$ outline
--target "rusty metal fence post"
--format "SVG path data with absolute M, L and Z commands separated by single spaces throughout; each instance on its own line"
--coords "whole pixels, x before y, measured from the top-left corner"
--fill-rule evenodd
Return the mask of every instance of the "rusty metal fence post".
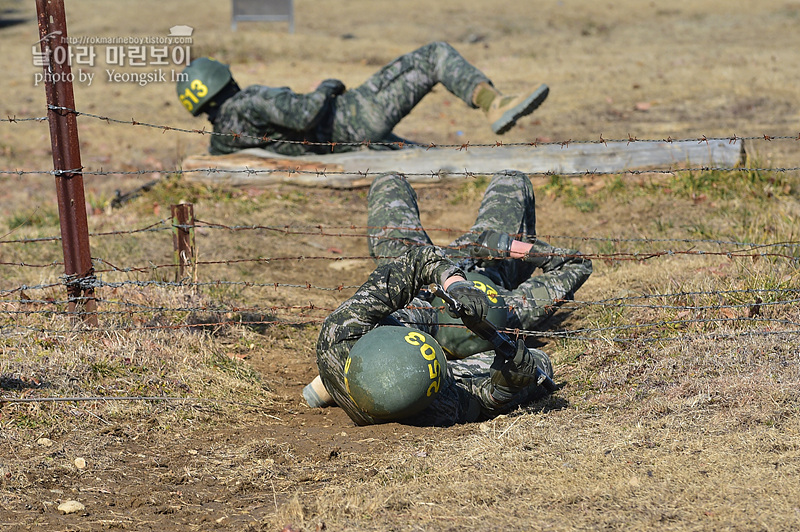
M 177 267 L 177 274 L 176 281 L 180 282 L 187 277 L 187 271 L 191 276 L 191 280 L 195 281 L 196 273 L 195 268 L 196 264 L 195 259 L 195 233 L 193 209 L 193 204 L 185 203 L 171 206 L 173 240 L 174 248 L 175 263 Z
M 48 109 L 48 117 L 50 132 L 64 260 L 69 312 L 80 314 L 89 325 L 97 325 L 96 302 L 94 292 L 95 278 L 90 251 L 86 208 L 76 116 L 74 112 L 73 77 L 70 65 L 65 13 L 63 0 L 36 0 L 42 62 Z

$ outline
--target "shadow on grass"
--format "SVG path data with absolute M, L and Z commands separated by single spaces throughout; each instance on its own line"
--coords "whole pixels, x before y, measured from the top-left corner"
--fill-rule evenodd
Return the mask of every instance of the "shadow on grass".
M 543 391 L 541 392 L 536 392 L 527 397 L 515 402 L 510 405 L 506 415 L 510 417 L 533 414 L 546 414 L 550 412 L 559 411 L 570 407 L 570 402 L 565 398 L 558 395 L 548 395 Z
M 34 380 L 15 377 L 11 377 L 7 375 L 2 375 L 0 378 L 0 390 L 19 390 L 34 389 L 51 388 L 50 384 Z
M 575 320 L 571 320 L 573 313 L 572 309 L 559 309 L 557 312 L 537 325 L 533 330 L 529 332 L 525 342 L 527 347 L 545 350 L 547 345 L 553 342 L 555 338 L 547 336 L 537 336 L 537 333 L 543 333 L 555 331 L 564 331 L 570 329 L 563 324 L 570 323 Z
M 221 316 L 216 314 L 208 315 L 193 314 L 187 318 L 187 324 L 191 326 L 193 330 L 202 331 L 214 334 L 220 333 L 224 329 L 232 325 L 241 325 L 260 334 L 264 334 L 271 328 L 276 326 L 285 327 L 291 327 L 297 329 L 303 329 L 312 324 L 286 322 L 271 314 L 251 313 L 237 313 L 230 316 Z
M 4 28 L 9 27 L 28 22 L 28 19 L 20 18 L 0 18 L 0 31 Z

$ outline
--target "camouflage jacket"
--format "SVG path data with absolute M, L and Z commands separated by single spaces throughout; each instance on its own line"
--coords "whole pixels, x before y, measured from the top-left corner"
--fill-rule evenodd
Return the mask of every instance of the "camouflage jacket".
M 415 297 L 421 288 L 434 282 L 442 284 L 451 276 L 465 274 L 435 246 L 415 246 L 396 259 L 379 266 L 353 296 L 339 306 L 323 323 L 317 343 L 317 363 L 324 385 L 339 406 L 343 408 L 354 422 L 360 425 L 381 423 L 360 410 L 352 400 L 347 392 L 344 380 L 344 365 L 353 346 L 363 336 L 391 314 L 404 323 L 412 323 L 413 327 L 433 335 L 437 326 L 437 311 L 425 302 Z M 542 390 L 536 385 L 515 389 L 507 402 L 499 402 L 492 394 L 494 387 L 490 371 L 496 361 L 494 352 L 487 352 L 462 360 L 448 361 L 440 390 L 432 403 L 418 414 L 402 420 L 404 424 L 434 426 L 443 426 L 474 421 L 504 412 L 525 401 L 541 394 Z M 550 361 L 545 353 L 537 349 L 529 349 L 539 368 L 552 378 L 553 370 Z
M 259 147 L 288 156 L 316 153 L 344 152 L 360 149 L 365 144 L 371 149 L 400 149 L 410 142 L 395 135 L 392 129 L 439 83 L 473 109 L 472 95 L 478 83 L 489 83 L 488 78 L 468 62 L 451 46 L 443 42 L 434 42 L 394 59 L 361 84 L 346 91 L 342 81 L 331 79 L 323 81 L 317 89 L 308 94 L 298 94 L 285 87 L 275 88 L 256 85 L 246 88 L 224 102 L 212 120 L 215 134 L 211 140 L 210 152 L 215 155 L 230 153 L 247 148 Z
M 355 294 L 339 306 L 323 323 L 317 343 L 317 362 L 324 385 L 337 404 L 345 410 L 350 418 L 360 425 L 374 424 L 379 422 L 360 410 L 351 399 L 344 384 L 344 366 L 351 348 L 365 334 L 377 326 L 387 316 L 398 309 L 402 309 L 412 301 L 421 288 L 431 283 L 442 283 L 451 276 L 464 274 L 436 248 L 428 246 L 413 248 L 396 260 L 377 268 Z M 436 409 L 436 401 L 425 410 Z
M 247 148 L 262 147 L 281 154 L 292 156 L 307 153 L 327 153 L 330 149 L 326 145 L 301 144 L 303 141 L 314 142 L 329 142 L 333 116 L 333 98 L 328 91 L 322 89 L 306 94 L 297 94 L 286 87 L 274 88 L 255 84 L 242 90 L 223 103 L 213 122 L 214 130 L 210 144 L 210 154 L 217 155 L 231 153 Z

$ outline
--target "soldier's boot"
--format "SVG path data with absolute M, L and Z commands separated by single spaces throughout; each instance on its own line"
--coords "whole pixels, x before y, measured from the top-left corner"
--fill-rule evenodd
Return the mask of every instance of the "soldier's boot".
M 316 376 L 314 380 L 303 389 L 303 395 L 308 405 L 313 408 L 319 408 L 335 404 L 335 402 L 325 388 L 321 380 L 321 376 Z
M 527 96 L 517 95 L 503 95 L 490 84 L 485 82 L 478 85 L 473 94 L 473 103 L 485 112 L 495 134 L 503 134 L 513 127 L 519 118 L 529 115 L 541 105 L 547 97 L 549 92 L 549 86 L 542 84 Z

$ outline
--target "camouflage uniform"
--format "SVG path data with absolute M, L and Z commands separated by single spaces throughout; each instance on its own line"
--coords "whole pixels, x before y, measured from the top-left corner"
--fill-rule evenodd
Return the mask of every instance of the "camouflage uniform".
M 524 172 L 506 171 L 495 174 L 484 195 L 476 221 L 469 232 L 456 239 L 445 251 L 465 271 L 475 271 L 484 275 L 497 284 L 508 308 L 506 327 L 511 329 L 532 330 L 555 312 L 558 301 L 572 298 L 575 292 L 588 278 L 592 271 L 591 261 L 579 257 L 578 251 L 554 247 L 535 238 L 535 200 L 532 185 Z M 408 182 L 398 174 L 385 174 L 373 180 L 368 199 L 368 239 L 370 254 L 381 264 L 404 252 L 409 245 L 431 245 L 431 240 L 421 225 L 416 195 Z M 541 256 L 531 262 L 515 259 L 483 261 L 466 257 L 464 251 L 453 249 L 474 243 L 484 229 L 506 232 L 519 240 L 531 242 L 534 246 L 531 252 Z M 399 317 L 409 324 L 410 315 Z M 537 268 L 542 270 L 541 275 L 532 275 Z
M 361 411 L 348 395 L 344 382 L 344 366 L 351 348 L 364 335 L 382 322 L 390 314 L 409 305 L 425 305 L 415 297 L 421 289 L 431 283 L 442 283 L 451 276 L 465 274 L 435 246 L 413 246 L 398 257 L 379 266 L 353 296 L 340 305 L 323 323 L 317 343 L 317 364 L 325 387 L 337 404 L 345 410 L 350 418 L 359 425 L 377 424 L 381 422 Z M 441 389 L 432 403 L 420 413 L 401 421 L 409 425 L 443 426 L 479 420 L 506 411 L 514 405 L 544 391 L 534 385 L 517 390 L 509 403 L 500 404 L 491 396 L 490 368 L 495 358 L 493 354 L 484 353 L 461 361 L 449 361 Z M 420 312 L 414 328 L 433 334 L 436 325 L 435 312 Z M 548 375 L 552 377 L 552 367 L 548 358 L 543 352 L 531 349 L 536 365 Z
M 442 83 L 445 88 L 473 108 L 472 93 L 480 82 L 490 82 L 486 76 L 469 63 L 447 43 L 435 42 L 399 57 L 381 69 L 361 85 L 336 96 L 324 87 L 308 94 L 296 94 L 286 87 L 277 88 L 255 85 L 242 90 L 224 102 L 213 120 L 214 132 L 222 134 L 211 136 L 210 153 L 215 154 L 230 153 L 247 148 L 259 147 L 290 156 L 308 153 L 330 153 L 331 147 L 296 143 L 305 141 L 327 143 L 394 142 L 402 140 L 392 134 L 392 130 L 437 83 Z M 352 151 L 360 146 L 335 146 L 335 151 Z M 229 136 L 232 132 L 241 136 Z

